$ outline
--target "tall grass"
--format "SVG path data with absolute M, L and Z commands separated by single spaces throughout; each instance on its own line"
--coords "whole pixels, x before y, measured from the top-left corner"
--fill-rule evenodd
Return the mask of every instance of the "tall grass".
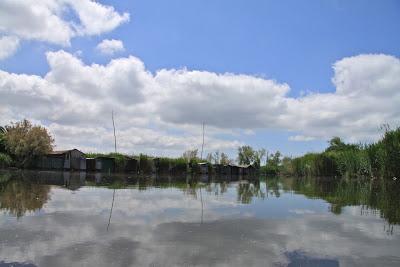
M 366 145 L 355 145 L 340 143 L 340 139 L 335 139 L 335 145 L 331 145 L 322 153 L 309 153 L 301 157 L 292 159 L 290 164 L 286 171 L 298 176 L 331 176 L 360 177 L 367 177 L 400 178 L 400 128 L 392 130 L 387 129 L 382 138 L 378 142 Z

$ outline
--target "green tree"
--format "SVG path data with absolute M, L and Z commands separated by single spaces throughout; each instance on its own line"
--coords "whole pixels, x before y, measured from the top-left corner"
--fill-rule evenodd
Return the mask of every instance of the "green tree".
M 231 161 L 228 156 L 228 155 L 222 152 L 220 156 L 220 162 L 218 163 L 225 165 L 230 164 L 231 162 Z
M 53 150 L 54 139 L 47 130 L 47 129 L 41 126 L 34 125 L 29 121 L 25 119 L 19 122 L 13 123 L 6 127 L 5 142 L 6 150 L 14 159 L 17 165 L 17 166 L 24 167 L 29 166 L 33 159 L 37 156 L 43 155 Z
M 6 132 L 7 132 L 5 127 L 1 126 L 0 127 L 0 153 L 2 153 L 6 152 L 5 139 Z
M 354 144 L 347 144 L 342 141 L 340 137 L 333 137 L 329 142 L 328 140 L 329 146 L 326 150 L 326 152 L 330 152 L 333 151 L 337 152 L 349 150 L 357 150 L 358 148 L 358 146 Z
M 253 165 L 257 168 L 259 168 L 261 164 L 262 159 L 265 157 L 266 153 L 265 149 L 255 150 L 250 146 L 242 146 L 238 148 L 238 160 L 239 164 L 248 165 Z
M 238 160 L 239 164 L 248 165 L 253 163 L 254 161 L 255 156 L 255 152 L 251 146 L 242 146 L 238 148 Z
M 191 162 L 191 161 L 196 159 L 197 158 L 198 150 L 199 149 L 195 149 L 193 150 L 188 150 L 184 152 L 182 156 L 187 162 Z

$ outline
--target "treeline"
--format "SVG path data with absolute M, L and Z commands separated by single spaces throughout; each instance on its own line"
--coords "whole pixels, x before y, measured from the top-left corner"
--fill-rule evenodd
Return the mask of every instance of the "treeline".
M 395 179 L 400 178 L 400 127 L 393 130 L 386 126 L 384 136 L 376 143 L 362 145 L 350 144 L 344 143 L 339 137 L 335 137 L 330 140 L 328 149 L 321 153 L 308 153 L 303 156 L 292 159 L 288 159 L 280 165 L 280 172 L 284 174 L 289 174 L 299 176 L 333 176 L 356 177 L 378 177 Z
M 152 157 L 144 154 L 134 155 L 129 155 L 117 153 L 86 153 L 86 157 L 96 157 L 103 156 L 115 158 L 116 167 L 116 171 L 123 170 L 126 162 L 130 158 L 134 158 L 140 162 L 140 170 L 145 173 L 151 172 L 154 167 L 154 159 L 156 158 L 157 167 L 160 172 L 171 169 L 175 172 L 196 172 L 197 164 L 203 162 L 210 164 L 218 164 L 225 165 L 237 163 L 241 165 L 252 165 L 257 169 L 260 167 L 262 159 L 265 155 L 265 149 L 255 150 L 249 146 L 242 146 L 238 148 L 238 155 L 236 160 L 229 158 L 227 154 L 217 151 L 209 154 L 204 157 L 200 156 L 197 149 L 187 150 L 179 157 L 175 158 L 163 157 Z M 23 168 L 31 168 L 34 164 L 35 159 L 39 157 L 47 154 L 53 150 L 55 140 L 44 126 L 34 125 L 29 120 L 23 120 L 0 128 L 0 168 L 12 167 Z

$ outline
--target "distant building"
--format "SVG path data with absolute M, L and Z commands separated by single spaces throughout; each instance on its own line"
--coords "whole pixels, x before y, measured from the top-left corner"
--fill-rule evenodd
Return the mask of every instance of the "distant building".
M 96 162 L 95 158 L 86 158 L 86 168 L 88 172 L 95 172 L 96 170 Z
M 139 161 L 137 159 L 130 157 L 126 156 L 125 159 L 125 172 L 134 173 L 138 173 Z
M 86 161 L 84 153 L 76 149 L 70 149 L 72 150 L 53 151 L 44 156 L 40 157 L 36 160 L 36 167 L 42 169 L 46 169 L 69 170 L 86 170 Z
M 239 175 L 240 166 L 239 168 L 239 166 L 230 164 L 229 167 L 230 165 L 230 174 L 233 175 Z
M 114 172 L 115 172 L 115 160 L 113 157 L 109 157 L 101 156 L 100 157 L 96 157 L 95 160 L 96 171 L 109 173 Z
M 209 170 L 208 165 L 208 163 L 204 162 L 200 163 L 197 163 L 198 167 L 198 170 L 200 174 L 208 174 Z
M 249 164 L 251 165 L 240 165 L 239 168 L 239 175 L 255 175 L 256 173 L 256 169 L 253 165 Z

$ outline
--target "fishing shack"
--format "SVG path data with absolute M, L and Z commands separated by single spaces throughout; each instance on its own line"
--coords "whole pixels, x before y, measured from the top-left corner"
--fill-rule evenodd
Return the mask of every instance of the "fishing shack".
M 240 166 L 230 164 L 229 167 L 230 165 L 230 173 L 231 175 L 235 175 L 235 176 L 239 175 L 240 168 L 238 167 Z
M 96 157 L 95 160 L 96 171 L 107 173 L 115 172 L 115 160 L 113 157 L 99 156 L 101 157 Z
M 37 159 L 36 166 L 37 168 L 44 169 L 69 170 L 86 170 L 86 161 L 84 153 L 76 149 L 70 149 L 72 150 L 53 151 Z
M 198 172 L 201 174 L 208 174 L 209 172 L 208 163 L 206 162 L 200 162 L 202 163 L 197 163 Z
M 86 158 L 86 166 L 87 172 L 95 172 L 96 170 L 96 162 L 95 158 Z
M 125 156 L 125 172 L 133 173 L 137 173 L 138 172 L 138 168 L 139 164 L 137 163 L 139 163 L 137 159 L 131 157 Z

